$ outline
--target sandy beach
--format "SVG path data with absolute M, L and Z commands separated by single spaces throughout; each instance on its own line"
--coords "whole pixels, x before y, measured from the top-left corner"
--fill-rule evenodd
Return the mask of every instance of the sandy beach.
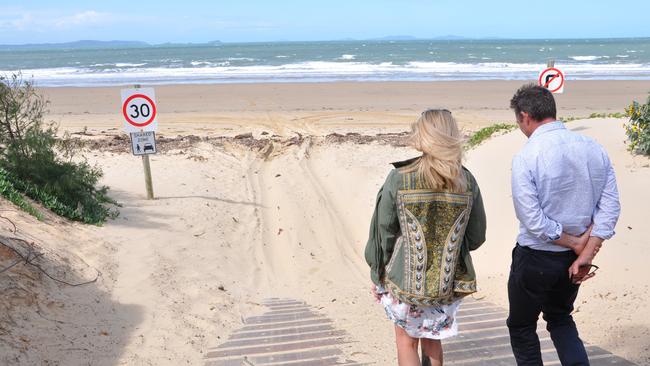
M 48 118 L 59 123 L 62 129 L 102 143 L 86 152 L 89 161 L 101 167 L 112 196 L 122 205 L 119 217 L 99 227 L 70 223 L 50 215 L 41 223 L 2 200 L 3 213 L 18 226 L 17 233 L 3 220 L 2 235 L 23 235 L 43 249 L 46 263 L 81 280 L 102 273 L 94 284 L 76 287 L 59 285 L 19 265 L 11 271 L 14 280 L 31 277 L 0 304 L 6 315 L 0 318 L 0 363 L 64 365 L 202 365 L 206 354 L 242 325 L 242 318 L 263 312 L 262 301 L 270 297 L 287 297 L 307 302 L 334 321 L 335 328 L 347 331 L 350 343 L 343 345 L 345 356 L 358 362 L 385 365 L 396 364 L 392 326 L 369 293 L 369 271 L 362 256 L 376 192 L 390 170 L 389 162 L 416 156 L 414 150 L 375 138 L 360 141 L 356 136 L 404 132 L 421 111 L 432 106 L 450 108 L 468 134 L 496 122 L 514 123 L 508 100 L 522 81 L 460 82 L 403 83 L 241 84 L 155 86 L 159 109 L 159 136 L 178 139 L 151 158 L 156 200 L 146 201 L 141 159 L 128 153 L 128 140 L 114 140 L 121 132 L 119 87 L 77 88 L 46 88 L 40 90 L 51 102 Z M 650 199 L 650 159 L 631 155 L 626 149 L 622 118 L 593 118 L 568 122 L 568 128 L 594 138 L 608 150 L 617 174 L 623 212 L 614 238 L 606 243 L 595 261 L 602 269 L 581 288 L 574 315 L 583 339 L 642 365 L 650 365 L 650 279 L 644 267 L 650 255 L 646 207 Z M 481 186 L 488 217 L 488 241 L 473 254 L 480 290 L 473 296 L 507 307 L 506 283 L 517 227 L 510 195 L 510 160 L 526 141 L 519 130 L 495 137 L 468 152 L 465 161 Z M 557 98 L 560 117 L 587 117 L 593 113 L 620 113 L 633 100 L 644 100 L 650 88 L 650 81 L 574 81 Z M 3 265 L 13 260 L 8 254 L 0 252 Z M 253 137 L 236 139 L 230 137 L 251 132 Z
M 497 80 L 491 81 L 417 82 L 365 82 L 233 84 L 155 86 L 156 97 L 159 110 L 160 134 L 170 136 L 196 134 L 204 136 L 235 135 L 246 131 L 258 134 L 263 131 L 284 136 L 297 132 L 310 135 L 323 135 L 333 132 L 354 132 L 373 133 L 404 130 L 413 121 L 413 116 L 428 108 L 444 107 L 452 110 L 459 123 L 469 131 L 495 123 L 504 122 L 513 123 L 513 115 L 509 108 L 509 101 L 513 93 L 523 82 Z M 81 131 L 86 126 L 89 133 L 116 132 L 123 122 L 119 113 L 121 87 L 103 87 L 83 88 L 42 88 L 43 95 L 51 101 L 49 117 L 68 131 Z M 632 99 L 643 100 L 650 89 L 650 81 L 637 80 L 619 81 L 572 81 L 568 80 L 565 93 L 557 96 L 560 117 L 587 117 L 593 113 L 621 113 Z

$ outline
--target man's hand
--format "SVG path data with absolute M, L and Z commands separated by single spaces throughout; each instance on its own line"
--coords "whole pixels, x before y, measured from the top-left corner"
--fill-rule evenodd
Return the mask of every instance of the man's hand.
M 579 258 L 570 266 L 569 271 L 569 275 L 571 279 L 574 284 L 580 284 L 585 281 L 595 276 L 595 273 L 588 273 L 591 267 L 591 261 Z
M 580 255 L 584 249 L 589 239 L 593 224 L 583 233 L 579 236 L 575 236 L 562 232 L 560 239 L 553 242 L 556 244 L 568 248 L 574 251 L 578 255 Z
M 595 273 L 587 274 L 594 258 L 602 246 L 604 239 L 597 237 L 589 237 L 587 243 L 583 248 L 579 256 L 569 268 L 568 270 L 569 276 L 573 281 L 574 283 L 579 284 L 595 276 Z
M 577 237 L 577 240 L 575 240 L 574 247 L 572 248 L 574 252 L 578 255 L 580 255 L 584 249 L 590 237 L 591 232 L 593 227 L 593 224 L 589 226 L 589 227 L 581 236 Z

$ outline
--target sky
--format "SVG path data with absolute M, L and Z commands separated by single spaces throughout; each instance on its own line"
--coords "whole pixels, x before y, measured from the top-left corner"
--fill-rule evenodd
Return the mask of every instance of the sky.
M 452 35 L 474 38 L 496 37 L 507 38 L 575 38 L 650 37 L 650 27 L 647 19 L 650 9 L 650 0 L 624 0 L 616 1 L 588 0 L 572 0 L 537 2 L 506 0 L 501 1 L 423 0 L 330 0 L 326 1 L 290 0 L 170 1 L 134 0 L 90 0 L 80 1 L 58 0 L 0 0 L 0 44 L 52 43 L 91 39 L 96 40 L 135 40 L 153 43 L 176 42 L 204 42 L 218 40 L 226 42 L 297 41 L 377 38 L 385 36 L 405 35 L 423 38 Z

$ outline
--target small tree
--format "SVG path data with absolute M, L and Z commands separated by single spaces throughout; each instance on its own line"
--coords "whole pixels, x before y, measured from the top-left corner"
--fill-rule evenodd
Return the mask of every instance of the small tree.
M 66 133 L 61 139 L 57 137 L 58 129 L 54 123 L 44 124 L 43 119 L 48 103 L 36 90 L 31 82 L 23 80 L 20 74 L 15 74 L 10 77 L 0 77 L 0 166 L 4 169 L 4 173 L 17 189 L 48 207 L 58 214 L 74 220 L 97 224 L 117 215 L 117 211 L 107 206 L 116 203 L 107 196 L 108 186 L 96 187 L 103 172 L 97 167 L 89 165 L 85 159 L 75 159 L 82 146 L 80 141 L 71 139 Z
M 641 104 L 635 101 L 627 108 L 625 110 L 630 120 L 624 125 L 629 143 L 629 149 L 633 152 L 646 155 L 650 155 L 650 95 L 645 104 Z

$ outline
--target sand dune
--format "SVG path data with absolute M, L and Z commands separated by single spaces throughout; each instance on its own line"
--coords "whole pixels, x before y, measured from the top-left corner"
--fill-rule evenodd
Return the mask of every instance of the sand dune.
M 37 359 L 78 361 L 93 360 L 92 365 L 155 365 L 202 364 L 206 351 L 222 342 L 231 331 L 241 326 L 241 318 L 262 312 L 261 300 L 272 296 L 304 300 L 334 320 L 336 327 L 347 331 L 352 342 L 344 347 L 347 356 L 357 361 L 386 365 L 395 363 L 391 325 L 369 295 L 368 270 L 362 256 L 376 191 L 391 168 L 389 162 L 415 156 L 413 150 L 382 144 L 333 143 L 322 137 L 314 136 L 262 144 L 260 148 L 248 148 L 235 142 L 197 142 L 190 146 L 168 150 L 151 158 L 156 200 L 146 201 L 140 159 L 126 154 L 93 151 L 90 158 L 105 170 L 104 182 L 112 187 L 113 196 L 124 205 L 119 218 L 99 228 L 71 224 L 56 240 L 73 242 L 69 250 L 106 274 L 99 284 L 106 294 L 98 307 L 89 306 L 81 313 L 71 306 L 50 311 L 72 325 L 56 330 L 38 322 L 26 334 L 40 334 L 40 341 L 22 361 Z M 597 260 L 602 269 L 597 277 L 583 285 L 576 317 L 584 339 L 642 364 L 650 361 L 647 341 L 650 324 L 642 314 L 650 314 L 648 291 L 650 283 L 643 267 L 649 253 L 644 211 L 650 199 L 646 184 L 650 181 L 650 162 L 645 158 L 631 157 L 625 150 L 620 119 L 592 120 L 571 122 L 568 127 L 594 137 L 609 150 L 619 179 L 623 211 L 616 238 L 606 243 Z M 467 164 L 476 176 L 483 192 L 489 219 L 488 242 L 474 254 L 481 291 L 476 295 L 505 306 L 505 284 L 516 228 L 509 192 L 509 164 L 513 153 L 526 141 L 517 131 L 485 143 L 468 154 Z M 70 328 L 79 329 L 90 327 L 103 328 L 107 333 L 72 332 L 70 343 L 108 341 L 113 347 L 75 349 L 50 342 Z M 35 230 L 46 244 L 59 226 L 22 219 L 23 230 Z M 28 310 L 12 309 L 29 320 L 36 316 Z M 82 288 L 76 289 L 75 296 L 87 296 Z

